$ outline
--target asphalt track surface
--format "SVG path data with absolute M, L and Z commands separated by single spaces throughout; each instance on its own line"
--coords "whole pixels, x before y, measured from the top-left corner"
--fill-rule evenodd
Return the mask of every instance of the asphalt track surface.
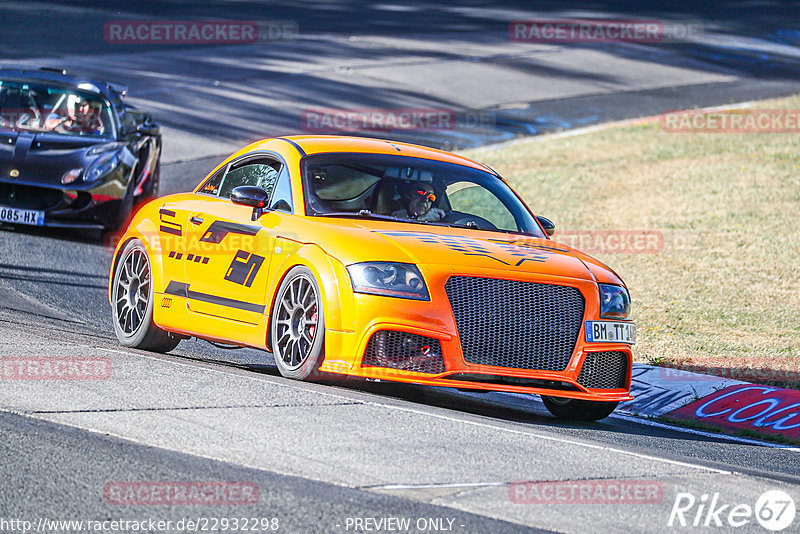
M 305 384 L 281 379 L 268 354 L 253 350 L 222 351 L 198 340 L 185 341 L 169 356 L 120 349 L 114 338 L 105 294 L 111 250 L 74 233 L 3 227 L 0 231 L 0 356 L 73 356 L 110 358 L 113 370 L 110 380 L 86 382 L 3 382 L 0 386 L 0 520 L 218 517 L 278 517 L 281 532 L 352 532 L 354 518 L 439 518 L 455 532 L 565 531 L 652 532 L 665 531 L 677 493 L 720 494 L 721 503 L 752 505 L 765 490 L 782 489 L 800 503 L 798 450 L 753 444 L 620 417 L 580 426 L 554 421 L 537 400 L 505 395 L 479 395 L 388 384 Z M 785 3 L 708 3 L 684 8 L 647 3 L 561 7 L 561 3 L 486 5 L 426 3 L 381 4 L 295 3 L 290 7 L 243 2 L 175 3 L 21 2 L 0 6 L 0 56 L 5 64 L 61 65 L 129 83 L 132 102 L 153 112 L 164 127 L 163 194 L 189 190 L 223 157 L 252 139 L 303 131 L 302 111 L 315 107 L 354 109 L 440 108 L 490 120 L 440 131 L 364 133 L 446 147 L 473 146 L 532 134 L 694 106 L 715 105 L 800 92 L 795 4 Z M 102 41 L 102 27 L 107 21 L 134 17 L 172 20 L 218 18 L 298 22 L 297 38 L 238 46 L 118 46 Z M 507 28 L 510 20 L 578 16 L 655 18 L 671 24 L 699 23 L 705 31 L 694 39 L 655 45 L 511 43 Z M 258 504 L 233 506 L 124 506 L 105 503 L 102 490 L 109 481 L 249 481 L 259 488 Z M 648 504 L 519 504 L 512 501 L 508 485 L 516 481 L 575 481 L 588 479 L 656 481 L 664 488 L 661 500 Z M 755 520 L 736 531 L 763 531 Z

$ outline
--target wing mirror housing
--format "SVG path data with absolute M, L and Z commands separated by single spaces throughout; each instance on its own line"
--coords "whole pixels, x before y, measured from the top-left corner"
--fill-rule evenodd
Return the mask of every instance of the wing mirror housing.
M 136 132 L 142 135 L 147 136 L 158 136 L 160 132 L 160 128 L 156 125 L 151 123 L 145 124 L 138 124 L 136 127 Z
M 230 195 L 230 199 L 234 204 L 246 206 L 253 208 L 252 221 L 256 221 L 261 216 L 265 210 L 269 195 L 264 189 L 254 186 L 240 186 L 233 189 Z
M 555 231 L 555 225 L 552 221 L 547 218 L 540 216 L 536 216 L 537 220 L 544 230 L 547 236 L 552 236 Z

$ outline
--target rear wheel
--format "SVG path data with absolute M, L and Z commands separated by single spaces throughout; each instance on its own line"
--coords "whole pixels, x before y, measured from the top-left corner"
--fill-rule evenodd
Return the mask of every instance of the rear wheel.
M 547 409 L 555 416 L 561 419 L 581 421 L 596 421 L 604 418 L 608 416 L 617 408 L 618 402 L 593 401 L 546 396 L 542 395 L 542 399 Z
M 278 290 L 273 308 L 270 329 L 270 345 L 279 371 L 284 377 L 302 380 L 322 378 L 318 370 L 323 360 L 324 328 L 324 317 L 319 286 L 312 272 L 304 266 L 296 266 L 288 272 Z
M 168 352 L 177 346 L 180 339 L 157 327 L 152 320 L 154 298 L 152 284 L 152 270 L 147 252 L 141 241 L 133 239 L 123 248 L 116 265 L 112 285 L 112 311 L 115 333 L 118 339 L 123 346 L 159 352 Z

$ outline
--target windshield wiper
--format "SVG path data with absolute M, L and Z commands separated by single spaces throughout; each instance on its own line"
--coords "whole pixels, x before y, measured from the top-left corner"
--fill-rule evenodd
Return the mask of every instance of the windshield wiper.
M 413 220 L 391 216 L 372 213 L 371 210 L 363 209 L 356 212 L 325 212 L 317 213 L 313 216 L 343 217 L 364 218 L 393 221 L 412 222 L 420 222 Z
M 475 229 L 484 230 L 490 230 L 485 228 L 481 227 L 474 221 L 469 221 L 463 224 L 449 223 L 443 223 L 449 225 L 450 227 L 461 228 Z
M 317 217 L 338 217 L 361 218 L 367 218 L 379 220 L 394 221 L 409 223 L 429 225 L 453 228 L 464 228 L 474 230 L 478 230 L 530 237 L 539 238 L 543 237 L 528 232 L 507 230 L 497 228 L 491 229 L 482 227 L 473 221 L 470 221 L 465 224 L 458 224 L 439 221 L 422 221 L 415 219 L 408 219 L 386 215 L 376 214 L 367 209 L 363 209 L 356 212 L 320 212 L 313 215 Z

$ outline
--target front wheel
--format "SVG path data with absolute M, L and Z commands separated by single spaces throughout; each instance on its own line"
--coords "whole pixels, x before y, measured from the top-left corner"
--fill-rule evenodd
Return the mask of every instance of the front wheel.
M 304 266 L 296 266 L 288 272 L 278 290 L 273 307 L 270 329 L 270 344 L 278 370 L 284 377 L 301 380 L 318 379 L 322 377 L 318 370 L 323 360 L 324 328 L 324 316 L 319 286 L 312 272 Z
M 604 418 L 608 416 L 617 408 L 618 402 L 597 401 L 590 401 L 557 397 L 546 396 L 542 395 L 542 400 L 546 407 L 552 414 L 560 419 L 583 421 L 596 421 Z
M 123 346 L 158 352 L 168 352 L 178 345 L 180 339 L 171 335 L 154 324 L 153 319 L 153 302 L 152 271 L 147 251 L 140 240 L 134 238 L 124 248 L 117 262 L 112 283 L 112 311 L 115 334 Z

